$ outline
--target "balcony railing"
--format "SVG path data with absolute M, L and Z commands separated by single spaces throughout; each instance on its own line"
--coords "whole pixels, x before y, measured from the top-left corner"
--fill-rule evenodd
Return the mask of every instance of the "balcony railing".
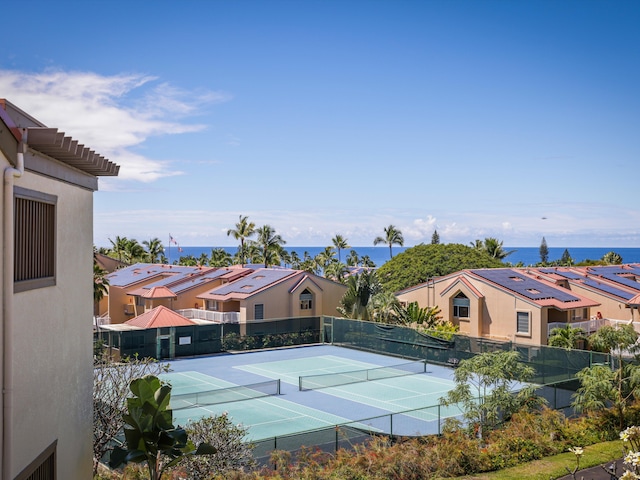
M 209 321 L 215 323 L 224 323 L 228 324 L 235 323 L 239 323 L 240 316 L 239 312 L 221 312 L 198 309 L 183 309 L 176 312 L 187 318 Z
M 551 336 L 551 331 L 555 328 L 563 328 L 570 324 L 573 328 L 579 328 L 583 330 L 588 334 L 592 333 L 606 325 L 613 326 L 629 324 L 630 320 L 623 320 L 604 318 L 597 319 L 596 317 L 589 320 L 565 323 L 561 322 L 548 323 L 548 336 Z M 640 333 L 640 324 L 634 322 L 633 325 L 635 330 Z

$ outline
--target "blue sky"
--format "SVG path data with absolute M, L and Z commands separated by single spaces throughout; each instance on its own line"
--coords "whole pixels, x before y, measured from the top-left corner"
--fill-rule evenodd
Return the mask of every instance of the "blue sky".
M 492 235 L 508 246 L 538 246 L 544 235 L 550 247 L 640 247 L 640 208 L 638 174 L 640 145 L 640 1 L 381 1 L 77 1 L 29 1 L 25 17 L 3 23 L 3 47 L 0 51 L 0 95 L 49 126 L 59 128 L 122 166 L 118 178 L 102 178 L 94 199 L 94 244 L 106 247 L 118 235 L 144 241 L 157 236 L 167 244 L 169 233 L 183 245 L 221 246 L 237 244 L 226 232 L 244 214 L 258 225 L 271 224 L 290 246 L 326 246 L 339 233 L 353 246 L 370 246 L 390 223 L 403 232 L 406 247 L 429 241 L 436 228 L 443 243 L 465 243 Z

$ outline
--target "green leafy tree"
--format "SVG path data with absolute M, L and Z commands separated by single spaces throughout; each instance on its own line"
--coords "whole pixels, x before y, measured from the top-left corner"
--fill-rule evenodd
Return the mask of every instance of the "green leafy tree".
M 582 384 L 573 397 L 573 406 L 579 412 L 589 412 L 596 411 L 611 405 L 616 413 L 620 429 L 624 428 L 626 413 L 631 403 L 640 397 L 640 366 L 625 355 L 638 353 L 638 334 L 632 325 L 627 324 L 619 327 L 605 326 L 590 336 L 589 343 L 594 350 L 611 353 L 612 359 L 611 365 L 595 365 L 581 370 L 576 376 Z
M 573 327 L 571 324 L 568 324 L 561 328 L 555 328 L 551 330 L 548 342 L 549 346 L 559 347 L 567 349 L 573 349 L 578 348 L 579 343 L 587 339 L 585 332 L 580 328 Z
M 108 239 L 112 246 L 111 251 L 111 255 L 120 261 L 124 261 L 125 252 L 129 240 L 125 237 L 116 236 L 115 240 Z
M 397 297 L 391 292 L 380 291 L 371 298 L 371 320 L 376 322 L 393 324 L 397 323 L 401 323 L 402 319 L 401 314 L 401 308 Z
M 549 256 L 549 251 L 546 240 L 543 236 L 539 249 L 540 260 L 542 264 L 546 264 L 548 262 Z
M 324 271 L 332 262 L 336 260 L 335 257 L 336 253 L 332 247 L 325 247 L 325 249 L 317 254 L 315 258 L 315 262 L 316 262 L 320 270 Z
M 172 412 L 169 407 L 171 392 L 171 386 L 162 384 L 157 377 L 150 375 L 131 381 L 130 387 L 133 397 L 127 398 L 126 412 L 123 416 L 124 422 L 125 449 L 116 445 L 112 451 L 109 464 L 111 468 L 117 468 L 129 462 L 140 463 L 145 463 L 148 469 L 150 480 L 160 480 L 167 469 L 176 465 L 188 455 L 202 455 L 215 453 L 215 449 L 206 443 L 202 443 L 196 448 L 188 438 L 187 432 L 182 428 L 173 426 Z
M 383 237 L 379 236 L 374 239 L 373 244 L 376 245 L 383 243 L 389 246 L 390 258 L 393 258 L 392 247 L 394 244 L 402 246 L 404 245 L 404 239 L 402 234 L 400 230 L 396 229 L 394 225 L 390 225 L 384 228 L 385 236 Z
M 440 237 L 437 231 L 438 230 L 434 230 L 431 240 L 431 244 L 439 244 L 440 242 Z
M 332 240 L 333 245 L 336 249 L 338 254 L 338 260 L 341 261 L 341 251 L 344 249 L 351 248 L 348 244 L 347 239 L 342 236 L 343 235 L 336 234 L 336 235 Z
M 396 292 L 400 290 L 426 282 L 430 278 L 447 275 L 454 272 L 467 269 L 505 267 L 500 260 L 490 257 L 485 251 L 459 244 L 421 244 L 406 250 L 388 261 L 378 269 L 378 277 L 386 290 Z
M 480 438 L 484 438 L 490 429 L 495 428 L 503 419 L 507 419 L 525 405 L 530 404 L 532 399 L 541 402 L 535 395 L 535 386 L 524 386 L 516 394 L 514 391 L 517 383 L 526 382 L 536 373 L 533 368 L 519 361 L 520 354 L 515 351 L 499 351 L 497 352 L 485 352 L 468 359 L 460 361 L 459 365 L 454 374 L 455 388 L 448 392 L 447 396 L 441 399 L 443 405 L 460 404 L 464 410 L 464 417 L 477 429 L 477 433 Z
M 133 264 L 144 259 L 146 255 L 146 253 L 142 245 L 135 239 L 127 239 L 124 248 L 123 261 L 124 261 L 130 264 Z
M 347 278 L 347 290 L 342 297 L 338 310 L 340 314 L 347 318 L 366 320 L 371 320 L 373 315 L 372 309 L 370 304 L 370 299 L 382 290 L 375 271 L 370 271 L 365 271 L 359 274 L 351 276 Z
M 340 283 L 345 283 L 348 272 L 347 265 L 343 263 L 338 261 L 334 261 L 327 265 L 324 271 L 324 276 L 329 279 L 333 280 Z
M 247 264 L 246 259 L 245 240 L 253 236 L 256 232 L 254 223 L 249 221 L 247 216 L 239 215 L 239 222 L 235 224 L 235 229 L 227 229 L 227 236 L 233 236 L 236 240 L 240 240 L 239 252 L 238 258 L 241 265 Z
M 94 303 L 99 303 L 104 297 L 108 292 L 109 280 L 106 278 L 107 272 L 103 269 L 94 261 L 93 266 L 94 291 L 93 295 L 94 299 Z
M 423 326 L 427 329 L 433 328 L 442 321 L 443 316 L 440 316 L 441 310 L 439 307 L 435 306 L 420 307 L 418 302 L 410 302 L 402 311 L 401 316 L 404 322 L 410 324 L 414 324 Z
M 212 446 L 217 451 L 212 455 L 192 456 L 187 457 L 182 465 L 190 479 L 202 480 L 212 478 L 218 478 L 239 470 L 250 469 L 257 466 L 252 453 L 254 448 L 253 444 L 246 442 L 248 430 L 245 426 L 234 424 L 226 413 L 210 417 L 205 417 L 189 423 L 186 428 L 189 438 L 196 444 L 204 443 Z
M 621 256 L 617 253 L 613 251 L 611 251 L 607 253 L 602 257 L 602 262 L 608 265 L 619 265 L 623 263 L 623 260 Z
M 274 228 L 269 225 L 265 225 L 256 229 L 257 239 L 256 241 L 261 250 L 262 258 L 266 269 L 271 264 L 279 264 L 280 260 L 278 254 L 280 247 L 287 243 L 277 234 Z

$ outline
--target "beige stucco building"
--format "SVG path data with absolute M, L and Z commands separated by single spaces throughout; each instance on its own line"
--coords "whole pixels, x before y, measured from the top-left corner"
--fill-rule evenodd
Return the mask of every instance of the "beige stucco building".
M 48 128 L 7 101 L 0 98 L 0 163 L 4 172 L 2 203 L 2 255 L 0 259 L 3 274 L 1 323 L 2 329 L 0 365 L 3 381 L 0 460 L 2 479 L 71 479 L 92 478 L 92 331 L 88 319 L 92 314 L 93 193 L 97 188 L 97 176 L 118 174 L 117 166 L 54 128 Z
M 116 271 L 106 276 L 109 282 L 108 294 L 100 304 L 100 313 L 111 324 L 120 324 L 161 305 L 184 313 L 190 317 L 222 323 L 244 323 L 286 318 L 336 315 L 339 303 L 346 290 L 346 286 L 320 276 L 302 271 L 276 267 L 268 268 L 256 268 L 236 266 L 227 268 L 199 267 L 153 264 L 137 264 Z
M 640 265 L 621 265 L 617 266 L 539 268 L 507 268 L 466 270 L 430 280 L 422 284 L 397 292 L 396 296 L 403 303 L 417 302 L 421 307 L 436 306 L 440 308 L 442 317 L 459 326 L 460 332 L 477 337 L 484 337 L 535 345 L 546 345 L 550 331 L 554 327 L 570 324 L 590 332 L 606 324 L 633 322 L 640 331 L 640 317 L 637 312 L 640 305 Z

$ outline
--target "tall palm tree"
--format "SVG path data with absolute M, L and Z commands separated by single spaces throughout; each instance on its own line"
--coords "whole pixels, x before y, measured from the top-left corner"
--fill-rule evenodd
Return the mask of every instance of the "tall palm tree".
M 246 262 L 245 239 L 252 237 L 256 233 L 255 224 L 249 221 L 247 216 L 239 215 L 239 222 L 235 224 L 236 229 L 227 229 L 227 236 L 232 235 L 236 240 L 240 240 L 240 245 L 239 252 L 240 262 L 243 266 Z
M 94 302 L 97 303 L 101 301 L 108 292 L 109 280 L 106 278 L 107 272 L 98 265 L 98 263 L 94 262 L 93 265 L 94 291 Z
M 396 229 L 394 225 L 389 225 L 388 227 L 384 228 L 385 236 L 380 238 L 380 236 L 375 238 L 373 244 L 376 245 L 383 243 L 389 245 L 390 257 L 392 259 L 392 245 L 396 244 L 402 246 L 403 246 L 404 242 L 403 236 L 400 230 Z
M 345 279 L 348 273 L 348 269 L 346 264 L 336 260 L 327 265 L 323 272 L 325 277 L 340 283 L 345 283 Z
M 269 225 L 265 225 L 256 229 L 257 237 L 256 243 L 258 244 L 262 251 L 262 256 L 264 263 L 266 269 L 269 264 L 273 264 L 277 261 L 279 262 L 278 252 L 280 247 L 286 243 L 282 237 L 276 233 L 275 229 Z
M 338 261 L 341 261 L 341 250 L 344 249 L 350 248 L 350 245 L 348 245 L 346 238 L 342 237 L 342 235 L 338 234 L 336 234 L 334 238 L 332 240 L 333 245 L 336 249 L 338 254 Z
M 315 260 L 319 267 L 324 271 L 328 265 L 335 261 L 335 253 L 332 247 L 325 247 L 325 249 L 316 255 Z
M 151 264 L 156 263 L 156 261 L 164 251 L 164 248 L 161 241 L 156 237 L 149 240 L 142 241 L 142 244 L 147 247 L 147 255 Z
M 119 261 L 123 261 L 123 259 L 128 241 L 129 240 L 125 237 L 116 236 L 115 240 L 108 239 L 112 246 L 111 250 L 113 254 Z

